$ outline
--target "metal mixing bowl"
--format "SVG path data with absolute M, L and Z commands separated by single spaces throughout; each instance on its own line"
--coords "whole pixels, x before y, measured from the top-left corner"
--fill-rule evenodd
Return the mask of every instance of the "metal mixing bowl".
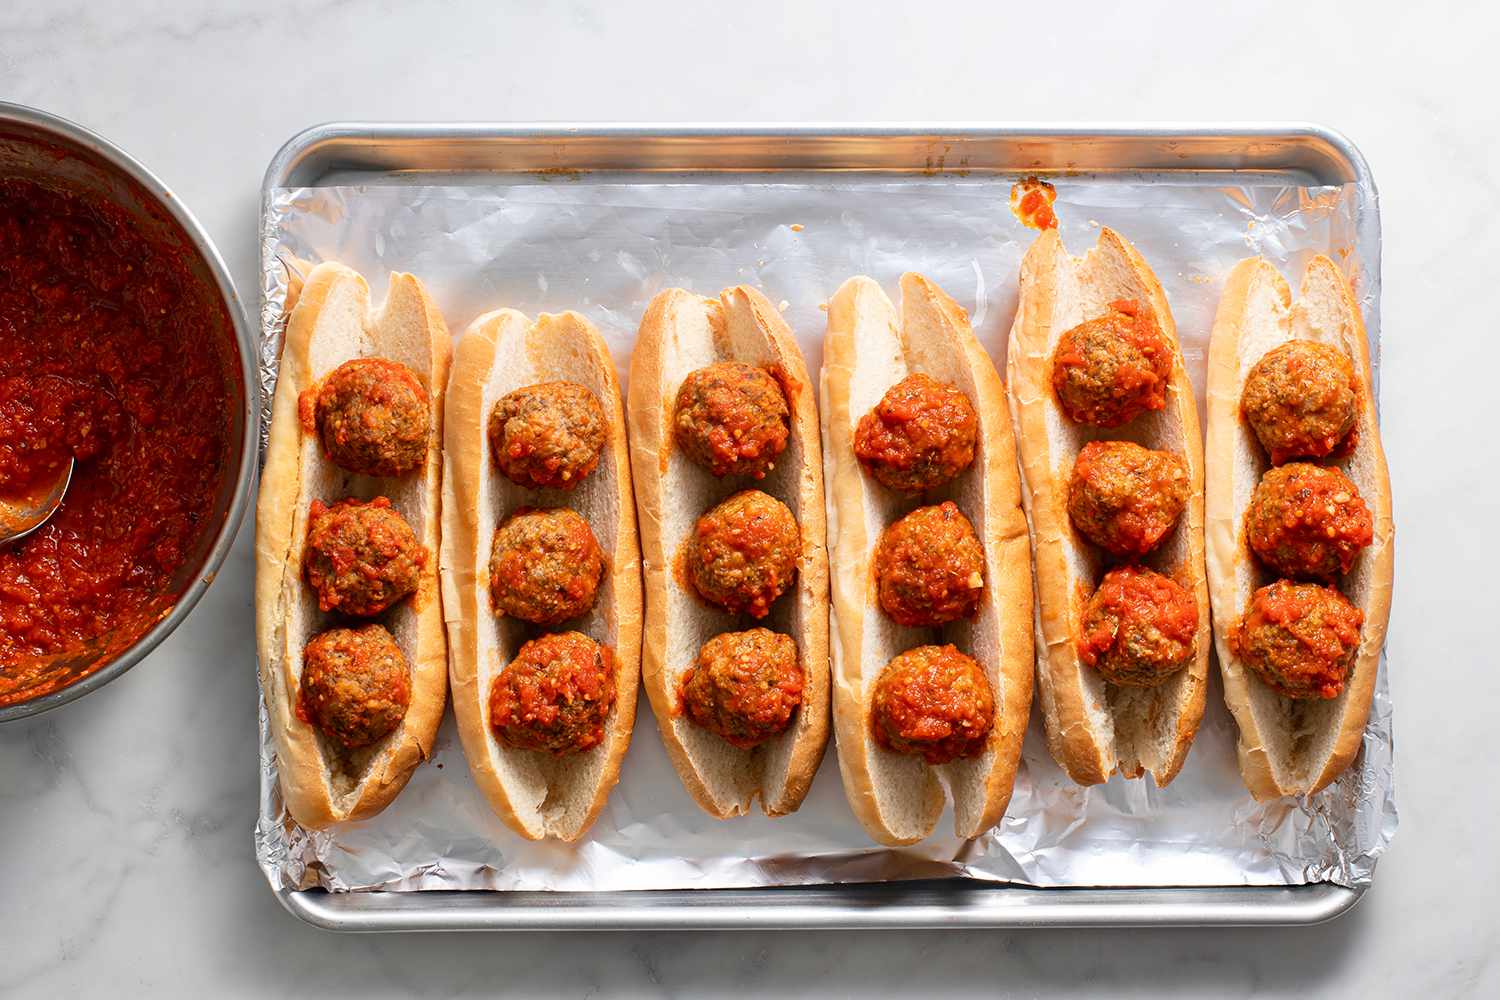
M 220 312 L 227 365 L 225 377 L 233 424 L 228 439 L 228 461 L 209 520 L 170 588 L 177 597 L 167 614 L 121 653 L 78 656 L 58 663 L 53 679 L 67 685 L 0 708 L 0 722 L 26 717 L 60 706 L 98 689 L 135 666 L 186 618 L 208 587 L 229 550 L 245 510 L 253 478 L 259 408 L 253 331 L 224 263 L 203 228 L 164 183 L 133 158 L 97 134 L 58 117 L 20 105 L 0 101 L 0 176 L 31 177 L 104 197 L 122 207 L 145 235 L 180 252 L 197 283 L 193 292 L 202 308 Z

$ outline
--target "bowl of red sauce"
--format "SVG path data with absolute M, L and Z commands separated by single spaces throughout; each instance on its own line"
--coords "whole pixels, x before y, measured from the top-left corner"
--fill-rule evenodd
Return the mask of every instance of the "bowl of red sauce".
M 257 385 L 251 327 L 222 260 L 198 222 L 159 179 L 114 145 L 82 127 L 33 109 L 0 102 L 0 498 L 18 499 L 45 487 L 71 459 L 75 469 L 62 505 L 42 529 L 0 548 L 0 722 L 51 709 L 101 687 L 139 662 L 186 617 L 210 584 L 231 545 L 248 501 L 257 436 Z

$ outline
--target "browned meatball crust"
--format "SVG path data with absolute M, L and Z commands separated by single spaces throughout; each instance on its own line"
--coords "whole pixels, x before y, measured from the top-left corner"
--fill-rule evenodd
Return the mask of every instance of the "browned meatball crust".
M 1266 353 L 1249 372 L 1241 398 L 1241 411 L 1275 465 L 1297 457 L 1317 458 L 1329 455 L 1347 441 L 1356 424 L 1359 401 L 1359 383 L 1349 356 L 1332 345 L 1306 340 L 1292 340 Z
M 1099 671 L 1109 681 L 1121 686 L 1156 687 L 1185 666 L 1195 653 L 1199 610 L 1191 593 L 1172 579 L 1139 566 L 1123 566 L 1107 573 L 1084 609 L 1078 650 L 1081 661 Z
M 323 732 L 345 749 L 356 749 L 371 745 L 395 730 L 401 723 L 410 704 L 410 669 L 390 633 L 382 625 L 370 624 L 355 629 L 335 628 L 312 637 L 304 650 L 297 711 L 298 718 Z
M 491 453 L 501 473 L 517 485 L 532 489 L 551 488 L 572 489 L 597 467 L 606 439 L 606 418 L 600 401 L 588 388 L 573 382 L 556 381 L 519 388 L 498 400 L 490 416 L 488 431 Z
M 586 613 L 593 606 L 603 571 L 603 553 L 585 518 L 569 508 L 541 509 L 521 508 L 505 520 L 495 532 L 490 565 L 490 587 L 495 612 L 542 625 L 556 625 Z
M 804 673 L 798 659 L 796 642 L 790 637 L 760 627 L 744 631 L 720 634 L 704 644 L 693 667 L 685 673 L 680 690 L 683 713 L 694 724 L 716 734 L 737 748 L 751 749 L 787 731 L 803 697 Z
M 717 362 L 689 373 L 678 389 L 674 417 L 675 442 L 690 458 L 716 476 L 741 475 L 763 478 L 786 446 L 789 434 L 790 411 L 783 388 L 767 370 L 739 362 Z
M 604 742 L 606 722 L 616 697 L 616 667 L 613 651 L 578 632 L 547 634 L 527 642 L 492 681 L 489 700 L 489 725 L 498 738 L 513 747 L 565 756 L 587 751 Z
M 430 399 L 420 380 L 409 367 L 383 358 L 361 358 L 345 362 L 326 377 L 317 391 L 313 419 L 325 452 L 332 462 L 352 472 L 377 477 L 399 477 L 418 470 L 425 460 L 430 426 Z
M 1281 695 L 1294 699 L 1332 699 L 1341 694 L 1359 645 L 1364 614 L 1335 589 L 1314 584 L 1279 580 L 1254 592 L 1244 615 L 1229 632 L 1230 649 L 1266 684 Z
M 1091 542 L 1116 557 L 1137 558 L 1154 549 L 1174 527 L 1185 508 L 1190 491 L 1186 461 L 1174 453 L 1147 449 L 1134 443 L 1122 441 L 1089 441 L 1078 454 L 1070 477 L 1067 506 L 1073 525 Z
M 1375 521 L 1353 481 L 1337 469 L 1293 461 L 1266 471 L 1250 497 L 1250 506 L 1245 509 L 1245 537 L 1257 558 L 1274 572 L 1284 576 L 1329 580 L 1349 570 L 1360 551 L 1375 538 Z
M 800 530 L 787 505 L 759 490 L 745 490 L 730 497 L 699 518 L 686 544 L 686 571 L 689 579 L 701 597 L 733 613 L 745 613 L 757 618 L 765 617 L 775 601 L 794 580 L 801 548 Z
M 977 416 L 970 400 L 959 389 L 920 373 L 913 373 L 890 388 L 874 408 L 857 422 L 854 440 L 854 452 L 867 471 L 889 489 L 912 495 L 933 489 L 952 481 L 973 462 L 977 440 Z
M 329 506 L 315 500 L 311 503 L 303 566 L 307 581 L 318 595 L 320 610 L 364 617 L 378 615 L 417 589 L 427 553 L 404 518 L 384 496 L 368 502 L 346 499 Z
M 1173 350 L 1158 325 L 1152 310 L 1133 300 L 1122 300 L 1110 303 L 1108 312 L 1065 331 L 1059 339 L 1052 358 L 1052 385 L 1061 408 L 1072 421 L 1109 428 L 1123 425 L 1142 413 L 1163 409 L 1173 365 Z
M 929 764 L 938 765 L 983 753 L 994 725 L 995 707 L 992 689 L 982 666 L 952 645 L 926 645 L 909 650 L 893 658 L 877 679 L 871 695 L 871 728 L 878 746 L 895 753 L 921 755 Z
M 970 522 L 951 500 L 938 505 L 918 508 L 884 529 L 872 558 L 879 603 L 888 615 L 899 624 L 916 627 L 932 627 L 974 615 L 984 589 L 984 552 Z

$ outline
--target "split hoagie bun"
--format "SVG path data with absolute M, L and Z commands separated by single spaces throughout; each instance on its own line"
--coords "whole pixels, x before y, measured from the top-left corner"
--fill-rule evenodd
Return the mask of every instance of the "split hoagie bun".
M 261 685 L 276 746 L 282 794 L 292 818 L 309 829 L 371 816 L 383 809 L 406 784 L 416 765 L 429 756 L 444 707 L 447 685 L 446 654 L 437 572 L 443 401 L 449 362 L 449 334 L 440 314 L 416 277 L 392 273 L 385 303 L 378 311 L 371 309 L 369 287 L 360 275 L 338 263 L 322 263 L 308 274 L 287 323 L 257 508 L 256 577 L 257 640 Z M 370 745 L 349 750 L 300 717 L 298 710 L 305 649 L 311 637 L 337 624 L 360 625 L 320 611 L 319 595 L 303 576 L 311 504 L 386 497 L 426 552 L 417 575 L 415 592 L 372 619 L 387 629 L 409 670 L 409 702 L 396 728 Z M 320 383 L 345 362 L 360 358 L 384 359 L 406 366 L 427 393 L 427 440 L 415 443 L 421 467 L 399 476 L 372 476 L 348 471 L 330 459 L 311 420 Z
M 912 844 L 931 834 L 944 808 L 944 784 L 954 801 L 956 834 L 972 839 L 995 825 L 1010 799 L 1032 695 L 1031 582 L 1012 431 L 998 372 L 976 339 L 964 310 L 927 278 L 910 272 L 901 278 L 902 304 L 899 312 L 875 280 L 861 276 L 848 279 L 830 300 L 821 381 L 823 437 L 827 479 L 834 629 L 834 709 L 838 753 L 845 791 L 855 815 L 874 839 L 886 845 Z M 884 669 L 896 655 L 933 642 L 951 644 L 976 662 L 987 678 L 994 704 L 993 725 L 979 753 L 932 766 L 921 755 L 892 752 L 878 744 L 872 731 L 872 694 Z M 934 629 L 898 625 L 877 602 L 872 560 L 883 531 L 917 504 L 954 500 L 982 546 L 983 588 L 973 612 Z M 863 467 L 854 452 L 857 425 L 895 384 L 916 373 L 928 376 L 966 395 L 977 418 L 973 459 L 955 478 L 919 499 L 892 491 Z
M 1018 309 L 1008 345 L 1008 375 L 1032 538 L 1036 581 L 1037 674 L 1050 752 L 1074 782 L 1084 785 L 1103 783 L 1116 771 L 1131 779 L 1150 771 L 1158 787 L 1168 785 L 1183 765 L 1205 705 L 1210 636 L 1209 609 L 1203 557 L 1203 455 L 1193 391 L 1183 363 L 1175 325 L 1159 281 L 1137 250 L 1114 231 L 1103 227 L 1096 244 L 1082 258 L 1070 256 L 1055 229 L 1042 233 L 1028 250 L 1021 265 Z M 1079 450 L 1092 440 L 1121 440 L 1177 455 L 1186 465 L 1186 504 L 1172 529 L 1138 562 L 1178 584 L 1197 608 L 1197 623 L 1187 664 L 1155 686 L 1127 686 L 1110 682 L 1082 659 L 1078 647 L 1085 606 L 1107 570 L 1100 554 L 1074 526 L 1068 508 L 1069 484 Z M 1065 412 L 1052 383 L 1053 355 L 1064 332 L 1109 313 L 1114 303 L 1127 301 L 1150 311 L 1172 354 L 1162 409 L 1144 411 L 1118 426 L 1102 427 L 1075 422 Z
M 596 819 L 616 783 L 633 728 L 639 671 L 641 597 L 639 560 L 623 412 L 613 363 L 598 330 L 578 313 L 542 314 L 534 321 L 513 309 L 500 309 L 475 318 L 458 343 L 449 384 L 444 449 L 442 578 L 450 643 L 450 673 L 455 715 L 471 773 L 497 815 L 520 835 L 534 840 L 550 836 L 570 842 L 583 835 Z M 546 632 L 578 632 L 613 652 L 615 696 L 603 719 L 602 740 L 588 749 L 564 753 L 517 747 L 492 730 L 491 683 L 514 661 L 526 642 Z M 582 516 L 602 552 L 602 569 L 591 607 L 582 616 L 542 628 L 496 613 L 491 594 L 491 556 L 496 527 L 521 508 L 566 508 Z M 603 410 L 603 442 L 596 467 L 570 488 L 524 488 L 502 474 L 493 457 L 488 428 L 497 402 L 516 389 L 566 381 L 587 388 Z
M 814 395 L 800 350 L 780 313 L 756 290 L 739 285 L 711 299 L 680 289 L 668 289 L 655 296 L 643 317 L 630 368 L 628 411 L 645 576 L 647 634 L 643 654 L 643 679 L 665 747 L 686 789 L 705 811 L 721 819 L 746 813 L 757 795 L 766 814 L 777 817 L 795 811 L 804 799 L 823 754 L 828 734 L 827 587 L 822 472 Z M 690 720 L 684 711 L 683 682 L 710 638 L 759 625 L 794 640 L 803 675 L 800 703 L 785 730 L 746 750 Z M 795 566 L 795 578 L 759 621 L 731 613 L 700 598 L 681 568 L 699 516 L 746 487 L 759 490 L 785 505 L 800 532 L 800 544 L 788 557 Z M 785 445 L 761 480 L 741 471 L 718 477 L 679 448 L 674 437 L 676 399 L 683 382 L 691 374 L 719 362 L 737 362 L 771 375 L 788 405 Z
M 1368 344 L 1360 311 L 1344 276 L 1330 259 L 1319 254 L 1308 263 L 1295 305 L 1286 279 L 1262 257 L 1243 260 L 1230 272 L 1214 323 L 1209 356 L 1207 433 L 1207 513 L 1208 569 L 1213 601 L 1215 637 L 1228 706 L 1237 721 L 1239 765 L 1246 784 L 1256 799 L 1315 792 L 1327 786 L 1352 763 L 1360 747 L 1372 699 L 1390 608 L 1393 567 L 1393 531 L 1389 480 L 1376 417 Z M 1354 483 L 1373 516 L 1373 539 L 1337 586 L 1364 617 L 1345 688 L 1335 699 L 1294 700 L 1277 693 L 1251 671 L 1230 646 L 1229 634 L 1243 615 L 1254 590 L 1276 578 L 1255 560 L 1247 545 L 1243 521 L 1251 496 L 1269 466 L 1268 456 L 1241 414 L 1241 397 L 1250 371 L 1268 352 L 1293 339 L 1320 342 L 1342 351 L 1351 361 L 1358 385 L 1353 446 L 1318 462 L 1338 468 Z

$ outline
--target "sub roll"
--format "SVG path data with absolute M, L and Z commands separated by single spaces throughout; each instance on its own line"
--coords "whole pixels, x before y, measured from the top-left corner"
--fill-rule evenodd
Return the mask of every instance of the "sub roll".
M 577 313 L 542 314 L 535 319 L 505 308 L 476 318 L 459 341 L 449 384 L 444 450 L 442 571 L 455 716 L 471 774 L 498 817 L 525 838 L 576 840 L 590 828 L 615 784 L 633 729 L 639 673 L 641 597 L 639 559 L 623 409 L 612 361 L 598 330 Z
M 900 311 L 872 278 L 846 280 L 829 302 L 822 374 L 822 426 L 827 477 L 834 633 L 834 711 L 840 767 L 850 807 L 872 838 L 887 845 L 911 844 L 931 834 L 950 795 L 959 837 L 975 838 L 999 821 L 1010 798 L 1032 697 L 1031 580 L 1012 433 L 1000 377 L 974 336 L 966 313 L 930 280 L 910 272 L 902 277 Z
M 1049 750 L 1071 779 L 1082 785 L 1100 784 L 1117 772 L 1131 779 L 1150 772 L 1159 788 L 1168 784 L 1182 768 L 1204 710 L 1210 640 L 1208 596 L 1203 557 L 1203 455 L 1193 392 L 1185 370 L 1171 312 L 1159 282 L 1136 248 L 1106 227 L 1084 257 L 1070 256 L 1055 229 L 1043 232 L 1028 250 L 1021 265 L 1019 306 L 1008 345 L 1007 365 L 1035 564 L 1037 673 Z
M 286 807 L 298 824 L 314 829 L 375 815 L 397 795 L 419 763 L 430 755 L 447 694 L 447 663 L 437 571 L 443 404 L 449 361 L 449 334 L 440 314 L 416 277 L 393 273 L 384 306 L 373 309 L 366 280 L 348 268 L 329 261 L 310 270 L 288 317 L 257 508 L 256 567 L 257 646 L 262 690 L 276 747 L 279 780 Z
M 744 814 L 756 798 L 770 817 L 791 813 L 802 803 L 825 750 L 829 721 L 827 565 L 824 544 L 823 480 L 814 395 L 800 350 L 781 315 L 758 291 L 740 285 L 710 299 L 676 288 L 657 294 L 647 309 L 631 359 L 629 394 L 632 457 L 645 570 L 646 624 L 642 676 L 666 750 L 690 796 L 708 813 L 721 819 Z
M 1216 317 L 1209 353 L 1207 459 L 1207 553 L 1216 643 L 1228 705 L 1238 725 L 1238 759 L 1246 785 L 1257 799 L 1317 792 L 1337 778 L 1357 757 L 1370 707 L 1390 609 L 1393 567 L 1393 532 L 1389 481 L 1376 418 L 1368 345 L 1360 312 L 1345 277 L 1328 257 L 1318 255 L 1309 262 L 1295 303 L 1287 282 L 1274 266 L 1260 257 L 1243 260 L 1230 272 Z

